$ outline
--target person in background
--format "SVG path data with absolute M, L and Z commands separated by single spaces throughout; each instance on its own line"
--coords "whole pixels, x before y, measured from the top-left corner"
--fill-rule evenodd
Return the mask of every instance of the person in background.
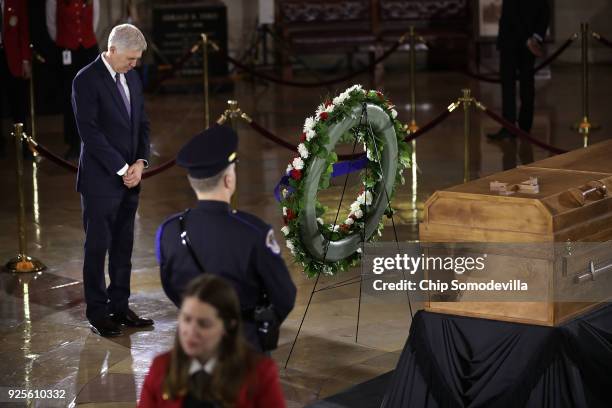
M 535 73 L 534 68 L 535 58 L 543 55 L 542 46 L 548 27 L 550 15 L 548 0 L 503 0 L 497 44 L 500 55 L 500 70 L 502 94 L 502 113 L 504 118 L 513 124 L 517 121 L 516 92 L 516 80 L 518 76 L 521 105 L 518 118 L 518 125 L 523 131 L 530 133 L 533 124 L 535 91 Z M 491 140 L 498 140 L 513 136 L 510 132 L 503 128 L 496 133 L 487 135 Z
M 62 80 L 62 91 L 64 126 L 64 141 L 68 145 L 68 149 L 64 156 L 69 160 L 78 158 L 80 150 L 80 140 L 71 103 L 71 92 L 72 82 L 77 73 L 96 58 L 100 54 L 95 33 L 98 25 L 99 17 L 99 0 L 46 0 L 46 24 L 49 35 L 56 44 L 60 53 Z
M 32 53 L 30 47 L 27 1 L 21 0 L 0 0 L 0 82 L 10 113 L 11 123 L 21 123 L 26 124 L 28 97 L 28 81 L 31 76 L 31 67 Z M 4 155 L 7 140 L 4 136 L 4 131 L 0 131 L 0 154 Z M 2 103 L 0 99 L 0 125 L 4 116 Z M 32 157 L 31 152 L 25 147 L 24 155 L 27 159 Z
M 155 358 L 144 381 L 138 408 L 216 407 L 221 408 L 281 408 L 286 406 L 279 381 L 278 371 L 274 361 L 253 351 L 242 336 L 241 325 L 241 310 L 237 296 L 232 286 L 221 278 L 211 274 L 205 274 L 198 277 L 191 282 L 184 292 L 178 319 L 178 325 L 173 349 Z

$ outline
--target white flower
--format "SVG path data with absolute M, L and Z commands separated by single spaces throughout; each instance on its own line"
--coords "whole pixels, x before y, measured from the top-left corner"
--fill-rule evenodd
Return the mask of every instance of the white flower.
M 287 166 L 286 173 L 286 174 L 290 173 L 293 168 L 292 164 L 290 164 Z
M 318 224 L 319 224 L 323 225 L 324 223 L 323 219 L 321 218 L 317 218 L 316 220 Z
M 308 131 L 313 130 L 316 124 L 316 122 L 315 118 L 311 117 L 307 117 L 305 120 L 304 126 L 303 127 L 303 131 L 306 133 L 308 133 Z
M 357 219 L 359 219 L 363 217 L 363 211 L 360 209 L 356 211 L 355 210 L 354 214 Z
M 350 93 L 349 94 L 354 91 L 363 91 L 362 85 L 356 84 L 348 88 L 346 92 Z
M 301 170 L 303 169 L 304 164 L 303 160 L 299 157 L 295 157 L 292 163 L 294 169 Z
M 349 218 L 351 217 L 347 218 L 345 221 L 345 224 L 350 225 L 352 225 L 354 222 L 353 218 Z
M 362 252 L 362 248 L 360 247 L 358 248 L 357 248 L 356 252 L 361 254 Z
M 311 129 L 305 132 L 306 136 L 306 140 L 309 141 L 313 139 L 316 135 L 316 132 L 313 130 Z
M 281 231 L 285 236 L 289 235 L 290 231 L 290 228 L 288 226 L 284 226 L 281 229 Z
M 283 216 L 287 216 L 287 207 L 284 207 L 282 208 Z
M 343 103 L 349 96 L 346 92 L 344 92 L 334 98 L 332 102 L 333 102 L 334 105 L 339 105 Z
M 340 227 L 341 226 L 337 225 L 330 224 L 330 228 L 331 226 L 333 230 L 333 232 L 338 232 Z
M 295 249 L 295 247 L 292 241 L 291 240 L 287 240 L 286 243 L 287 248 L 291 250 L 292 253 L 294 253 Z
M 396 110 L 394 109 L 391 110 L 391 115 L 394 120 L 396 118 L 398 114 Z
M 288 190 L 289 189 L 282 189 L 282 196 L 283 198 L 287 198 L 290 194 Z
M 357 197 L 357 202 L 360 204 L 371 205 L 372 203 L 372 193 L 369 192 L 371 191 L 364 191 L 363 193 L 359 194 L 359 197 Z
M 323 268 L 323 273 L 327 275 L 332 275 L 332 270 L 330 266 L 326 265 Z
M 357 201 L 356 201 L 351 204 L 350 209 L 351 212 L 354 213 L 360 209 L 360 203 Z
M 300 143 L 298 146 L 298 151 L 301 157 L 305 159 L 307 159 L 309 155 L 308 149 L 307 148 L 304 143 Z

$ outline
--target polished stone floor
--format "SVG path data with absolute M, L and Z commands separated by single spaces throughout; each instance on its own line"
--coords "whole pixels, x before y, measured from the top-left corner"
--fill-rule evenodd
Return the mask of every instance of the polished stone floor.
M 39 164 L 27 162 L 24 182 L 29 254 L 43 261 L 49 268 L 38 275 L 0 275 L 0 387 L 65 390 L 65 399 L 34 403 L 38 406 L 133 407 L 152 358 L 169 347 L 174 337 L 176 309 L 164 296 L 154 255 L 154 232 L 165 217 L 195 203 L 183 171 L 176 167 L 143 182 L 140 207 L 137 215 L 132 280 L 132 304 L 138 312 L 156 320 L 152 330 L 131 330 L 119 338 L 107 339 L 91 334 L 84 316 L 81 267 L 83 238 L 79 197 L 74 190 L 75 176 L 45 159 Z M 305 278 L 284 248 L 283 253 L 298 287 L 297 305 L 283 326 L 279 349 L 273 355 L 281 369 L 282 382 L 289 407 L 298 407 L 394 369 L 410 327 L 410 310 L 405 296 L 395 294 L 375 295 L 364 289 L 361 298 L 359 283 L 316 292 L 288 367 L 284 365 L 315 282 Z M 425 200 L 435 191 L 464 181 L 464 152 L 463 111 L 459 108 L 448 120 L 416 141 L 416 167 L 406 173 L 406 185 L 399 189 L 394 204 L 399 210 L 394 218 L 400 241 L 418 239 L 418 222 Z M 295 89 L 250 82 L 244 78 L 237 82 L 234 92 L 214 93 L 211 112 L 214 119 L 225 109 L 225 100 L 236 98 L 244 112 L 281 137 L 296 143 L 304 118 L 312 114 L 322 99 L 353 84 L 341 84 L 331 89 Z M 240 123 L 238 207 L 254 213 L 271 223 L 280 237 L 281 216 L 271 191 L 294 154 L 263 139 L 246 125 Z M 580 148 L 583 140 L 569 126 L 580 118 L 580 72 L 578 66 L 553 66 L 551 80 L 538 80 L 534 136 L 564 149 Z M 146 105 L 150 116 L 155 165 L 172 157 L 184 141 L 202 129 L 202 94 L 159 94 L 148 96 Z M 460 96 L 462 88 L 468 87 L 479 100 L 499 113 L 501 96 L 497 85 L 481 83 L 452 72 L 419 73 L 417 77 L 418 124 L 427 122 Z M 515 157 L 512 142 L 489 143 L 483 135 L 498 129 L 496 124 L 474 111 L 469 142 L 469 177 L 474 178 L 502 170 L 503 152 Z M 17 252 L 16 189 L 14 149 L 10 143 L 0 165 L 3 195 L 0 201 L 0 259 L 3 263 Z M 591 116 L 603 129 L 592 135 L 591 143 L 608 138 L 612 127 L 610 66 L 595 66 L 592 73 Z M 409 121 L 409 81 L 403 72 L 386 72 L 381 87 L 399 108 L 399 119 Z M 64 152 L 59 117 L 40 117 L 38 121 L 38 140 L 57 153 Z M 359 275 L 356 270 L 335 278 L 322 278 L 317 288 L 323 288 Z M 334 207 L 341 189 L 335 186 L 320 194 L 322 201 Z M 549 156 L 547 152 L 537 147 L 532 149 L 535 160 Z M 388 219 L 384 240 L 393 240 L 392 228 Z M 369 83 L 365 75 L 352 82 Z M 2 395 L 0 406 L 11 406 Z M 356 339 L 359 300 L 359 331 Z

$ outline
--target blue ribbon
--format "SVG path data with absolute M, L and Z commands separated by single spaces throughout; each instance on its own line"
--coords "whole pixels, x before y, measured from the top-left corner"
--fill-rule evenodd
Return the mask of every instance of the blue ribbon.
M 333 170 L 331 176 L 333 178 L 338 177 L 358 171 L 366 167 L 368 160 L 365 155 L 360 158 L 353 160 L 340 162 L 333 164 Z M 284 186 L 290 194 L 295 190 L 288 184 L 291 177 L 288 173 L 279 180 L 274 190 L 274 196 L 279 203 L 281 199 L 280 191 Z

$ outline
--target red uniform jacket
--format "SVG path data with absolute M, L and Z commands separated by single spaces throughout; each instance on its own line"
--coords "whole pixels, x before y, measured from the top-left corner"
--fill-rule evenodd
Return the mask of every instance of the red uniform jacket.
M 263 356 L 255 368 L 256 372 L 255 375 L 250 376 L 251 380 L 247 380 L 242 386 L 235 407 L 238 408 L 285 408 L 286 406 L 279 380 L 277 367 L 273 360 Z M 164 399 L 162 393 L 162 386 L 170 360 L 170 353 L 165 353 L 155 358 L 149 370 L 149 372 L 144 382 L 138 407 L 141 408 L 180 408 L 183 404 L 183 398 L 174 400 Z M 253 386 L 250 396 L 248 391 Z
M 27 4 L 25 0 L 4 0 L 2 42 L 6 54 L 7 62 L 11 73 L 14 77 L 23 78 L 23 61 L 31 61 L 31 56 Z
M 89 1 L 85 2 L 81 0 L 71 0 L 67 2 L 63 0 L 57 0 L 57 15 L 56 19 L 57 31 L 56 43 L 59 48 L 66 49 L 75 50 L 82 46 L 85 48 L 90 48 L 97 44 L 96 36 L 94 32 L 93 15 L 93 2 Z

